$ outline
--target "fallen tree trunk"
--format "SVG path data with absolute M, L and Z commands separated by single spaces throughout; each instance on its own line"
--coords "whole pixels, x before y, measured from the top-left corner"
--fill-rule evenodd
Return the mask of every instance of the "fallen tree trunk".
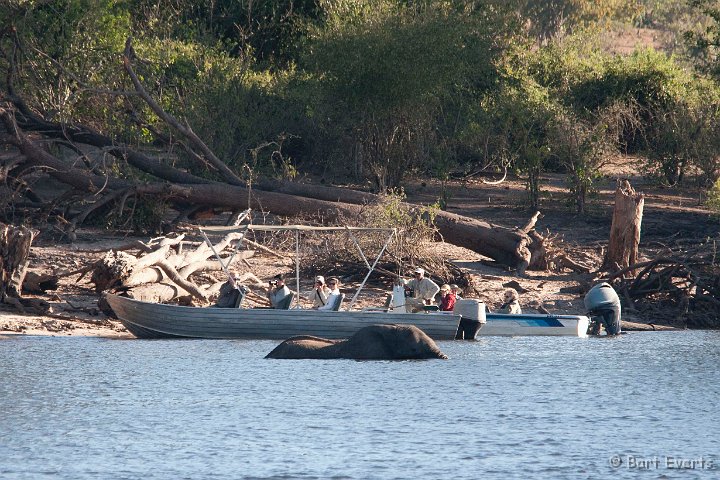
M 172 282 L 166 280 L 155 283 L 149 283 L 137 286 L 127 290 L 122 290 L 122 295 L 131 298 L 142 301 L 156 303 L 162 303 L 175 300 L 182 304 L 191 305 L 193 296 L 192 293 Z M 253 273 L 247 272 L 236 277 L 236 282 L 243 284 L 248 284 L 260 287 L 264 285 Z M 209 297 L 211 297 L 219 292 L 222 285 L 226 281 L 219 281 L 204 289 L 204 293 Z
M 36 147 L 34 143 L 24 138 L 19 147 L 33 166 L 51 167 L 51 175 L 63 182 L 90 192 L 96 192 L 103 187 L 132 188 L 136 194 L 161 195 L 167 200 L 200 205 L 210 205 L 238 209 L 251 208 L 268 211 L 283 216 L 294 216 L 315 212 L 327 222 L 337 221 L 342 218 L 356 218 L 362 213 L 363 207 L 359 205 L 321 200 L 307 197 L 255 190 L 250 193 L 246 188 L 227 184 L 174 184 L 158 183 L 132 186 L 126 181 L 115 180 L 111 183 L 106 178 L 90 174 L 69 166 Z M 470 249 L 511 267 L 522 269 L 528 264 L 531 256 L 527 247 L 530 238 L 524 232 L 490 224 L 483 221 L 447 212 L 438 212 L 435 218 L 435 224 L 447 242 Z
M 530 263 L 530 251 L 527 246 L 532 242 L 526 231 L 493 225 L 484 221 L 443 211 L 436 211 L 434 215 L 434 222 L 439 232 L 448 243 L 467 248 L 509 266 L 516 268 L 522 272 Z M 311 198 L 325 202 L 336 202 L 327 206 L 348 204 L 359 205 L 376 204 L 382 200 L 382 196 L 352 190 L 345 188 L 322 186 L 274 180 L 262 180 L 258 182 L 258 187 L 275 192 L 291 195 L 295 198 Z M 420 206 L 405 203 L 401 206 L 419 212 Z M 253 194 L 260 198 L 266 194 L 255 190 Z M 351 214 L 345 210 L 338 210 L 338 213 Z M 325 214 L 333 214 L 326 209 Z
M 249 190 L 239 185 L 238 178 L 207 151 L 205 156 L 230 179 L 230 183 L 210 182 L 186 173 L 134 151 L 127 147 L 117 145 L 109 139 L 87 128 L 66 126 L 49 122 L 30 111 L 23 101 L 11 91 L 11 99 L 15 106 L 15 112 L 0 108 L 0 113 L 11 143 L 15 145 L 25 157 L 23 167 L 48 167 L 48 173 L 60 181 L 83 191 L 95 194 L 95 202 L 108 201 L 98 196 L 101 191 L 106 196 L 150 195 L 163 196 L 165 200 L 183 204 L 226 207 L 232 209 L 252 208 L 268 211 L 283 216 L 316 213 L 325 221 L 336 221 L 342 217 L 353 218 L 361 212 L 361 205 L 379 199 L 374 195 L 338 188 L 286 183 L 261 182 L 264 191 L 254 189 L 249 196 Z M 435 224 L 446 241 L 475 251 L 522 272 L 530 263 L 530 253 L 527 246 L 531 241 L 526 232 L 493 225 L 480 220 L 440 211 L 435 218 Z M 110 153 L 129 162 L 134 166 L 161 179 L 176 183 L 160 183 L 138 184 L 72 166 L 53 156 L 23 134 L 22 128 L 39 131 L 46 135 L 82 142 L 101 148 L 107 148 Z M 202 146 L 200 140 L 189 130 L 170 118 L 180 133 L 187 136 L 196 144 Z M 143 99 L 155 109 L 159 109 L 134 77 L 135 85 Z M 127 49 L 125 59 L 125 68 L 131 70 Z M 126 190 L 128 194 L 118 195 L 117 190 Z M 80 221 L 87 214 L 81 212 Z

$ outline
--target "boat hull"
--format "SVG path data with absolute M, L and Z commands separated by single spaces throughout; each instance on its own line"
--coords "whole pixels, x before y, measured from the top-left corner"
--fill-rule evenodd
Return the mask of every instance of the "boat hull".
M 276 339 L 283 340 L 293 336 L 310 335 L 331 339 L 348 338 L 364 326 L 382 324 L 410 324 L 418 327 L 435 340 L 450 340 L 455 338 L 461 316 L 442 313 L 401 313 L 354 311 L 340 311 L 336 312 L 298 309 L 284 310 L 260 309 L 201 308 L 142 302 L 108 293 L 106 298 L 113 311 L 129 331 L 138 338 L 210 338 Z
M 480 330 L 478 335 L 483 336 L 567 336 L 586 337 L 588 328 L 589 320 L 587 316 L 571 315 L 520 314 L 510 314 L 486 313 L 487 322 Z

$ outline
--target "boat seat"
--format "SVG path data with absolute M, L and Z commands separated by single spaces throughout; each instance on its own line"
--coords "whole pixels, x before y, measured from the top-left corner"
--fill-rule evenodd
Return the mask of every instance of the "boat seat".
M 339 311 L 341 305 L 345 298 L 345 294 L 341 294 L 336 298 L 335 303 L 334 307 L 333 305 L 332 311 Z
M 241 305 L 248 291 L 247 287 L 241 286 L 234 286 L 229 282 L 225 282 L 221 287 L 219 296 L 214 307 L 223 308 L 240 308 Z
M 294 298 L 294 293 L 292 292 L 287 295 L 286 295 L 284 299 L 278 303 L 278 305 L 277 309 L 286 309 L 284 310 L 290 309 L 290 307 Z
M 435 305 L 424 305 L 423 307 L 423 311 L 426 312 L 435 312 L 439 311 L 439 306 Z
M 247 288 L 243 286 L 241 286 L 237 288 L 238 294 L 236 299 L 234 303 L 234 308 L 241 308 L 241 306 L 248 292 Z
M 391 293 L 387 294 L 385 304 L 381 307 L 367 307 L 362 309 L 362 311 L 388 312 L 391 308 L 393 300 L 393 295 L 394 294 Z

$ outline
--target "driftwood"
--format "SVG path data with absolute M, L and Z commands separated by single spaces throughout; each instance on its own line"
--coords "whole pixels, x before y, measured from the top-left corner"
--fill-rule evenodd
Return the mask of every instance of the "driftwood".
M 20 300 L 23 281 L 27 270 L 30 248 L 34 235 L 32 231 L 24 227 L 17 227 L 0 223 L 0 303 L 10 304 L 21 311 L 25 310 Z
M 56 275 L 40 274 L 30 271 L 26 273 L 22 286 L 23 292 L 34 294 L 42 294 L 49 290 L 57 290 L 59 279 Z
M 635 263 L 615 272 L 608 277 L 623 298 L 624 308 L 634 311 L 651 322 L 691 328 L 720 328 L 720 299 L 720 266 L 716 261 L 716 241 L 709 241 L 704 244 L 694 245 L 692 249 L 682 246 L 674 250 L 666 247 L 664 254 L 654 259 Z
M 29 262 L 29 254 L 34 235 L 31 229 L 20 226 L 6 225 L 0 222 L 0 304 L 9 304 L 21 312 L 30 311 L 41 314 L 46 313 L 49 308 L 49 304 L 43 300 L 31 298 L 22 298 L 22 289 Z
M 665 325 L 660 325 L 649 323 L 641 323 L 622 320 L 621 323 L 621 329 L 624 331 L 655 331 L 676 330 L 676 328 L 671 326 Z
M 222 269 L 213 252 L 213 247 L 228 268 L 231 254 L 223 251 L 233 242 L 240 239 L 242 234 L 234 232 L 227 235 L 212 247 L 204 243 L 194 244 L 194 248 L 183 250 L 184 234 L 173 237 L 162 237 L 137 245 L 140 251 L 134 255 L 125 251 L 108 251 L 101 261 L 94 265 L 91 281 L 95 284 L 96 291 L 122 290 L 127 296 L 141 300 L 161 302 L 184 296 L 189 296 L 203 303 L 207 303 L 211 295 L 216 294 L 222 281 L 208 286 L 199 285 L 190 277 L 198 272 L 217 271 Z M 233 261 L 252 257 L 255 251 L 240 251 L 233 256 Z M 250 274 L 244 278 L 257 282 L 257 278 Z

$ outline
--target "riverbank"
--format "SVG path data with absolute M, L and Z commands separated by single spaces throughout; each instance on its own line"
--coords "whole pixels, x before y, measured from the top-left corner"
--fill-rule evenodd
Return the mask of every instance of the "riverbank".
M 67 336 L 84 337 L 123 338 L 134 338 L 122 325 L 119 321 L 107 319 L 97 323 L 89 323 L 80 319 L 71 317 L 64 319 L 50 317 L 46 316 L 26 315 L 0 310 L 0 337 L 5 336 L 27 335 L 38 336 Z
M 467 273 L 472 280 L 475 291 L 465 295 L 483 300 L 490 309 L 497 309 L 500 305 L 503 291 L 511 285 L 519 289 L 522 308 L 527 313 L 545 311 L 568 314 L 585 314 L 582 296 L 576 292 L 579 284 L 591 277 L 574 273 L 538 272 L 533 270 L 523 277 L 516 276 L 514 272 L 490 263 L 483 257 L 471 251 L 439 241 L 435 247 L 439 254 Z M 78 274 L 60 279 L 57 289 L 45 295 L 35 295 L 34 299 L 48 303 L 49 315 L 22 314 L 5 305 L 0 307 L 0 335 L 91 336 L 113 338 L 134 338 L 118 321 L 105 315 L 97 306 L 98 295 L 94 291 L 88 275 Z M 30 270 L 39 274 L 62 270 L 68 271 L 87 265 L 100 258 L 105 251 L 127 243 L 132 239 L 125 237 L 104 236 L 92 231 L 80 231 L 74 244 L 48 245 L 41 241 L 32 248 Z M 291 260 L 280 262 L 272 256 L 260 253 L 251 259 L 252 271 L 262 278 L 269 278 L 277 272 L 292 269 Z M 384 286 L 371 281 L 364 290 L 358 301 L 358 307 L 380 306 L 387 292 Z M 631 313 L 625 313 L 623 326 L 625 330 L 648 331 L 672 328 L 666 326 L 643 323 Z M 357 283 L 348 282 L 342 290 L 351 295 L 357 287 Z
M 585 314 L 582 296 L 583 288 L 595 279 L 609 234 L 616 178 L 632 174 L 617 165 L 598 185 L 598 192 L 584 215 L 573 214 L 565 202 L 563 177 L 559 175 L 543 177 L 543 197 L 537 229 L 550 233 L 571 258 L 590 267 L 592 273 L 528 271 L 526 276 L 519 277 L 512 271 L 472 251 L 439 241 L 434 247 L 436 253 L 467 272 L 475 288 L 465 296 L 481 299 L 491 310 L 499 307 L 503 291 L 511 285 L 519 289 L 521 306 L 525 312 L 549 311 L 553 313 Z M 48 303 L 49 315 L 24 315 L 7 306 L 0 306 L 0 334 L 129 337 L 120 323 L 101 312 L 97 305 L 98 296 L 87 274 L 79 273 L 60 278 L 57 288 L 34 297 Z M 720 223 L 705 210 L 695 188 L 665 189 L 636 176 L 631 178 L 637 191 L 645 193 L 645 209 L 640 250 L 643 259 L 654 258 L 666 252 L 674 243 L 688 245 L 710 238 L 720 238 Z M 523 225 L 532 214 L 525 204 L 525 192 L 523 179 L 514 178 L 497 185 L 488 185 L 476 180 L 467 180 L 444 183 L 418 180 L 407 182 L 406 191 L 408 201 L 423 204 L 432 204 L 443 194 L 449 211 L 509 227 Z M 99 259 L 109 250 L 136 240 L 147 241 L 149 237 L 137 237 L 89 228 L 77 229 L 71 243 L 50 229 L 39 233 L 31 249 L 29 271 L 39 274 L 78 271 Z M 291 258 L 280 263 L 276 257 L 258 251 L 246 269 L 265 281 L 276 273 L 294 271 L 294 263 Z M 623 313 L 626 330 L 654 330 L 675 326 L 683 327 L 682 319 L 664 323 L 627 308 Z M 359 306 L 380 306 L 389 287 L 372 279 L 359 300 Z M 343 292 L 352 293 L 357 284 L 346 283 Z

